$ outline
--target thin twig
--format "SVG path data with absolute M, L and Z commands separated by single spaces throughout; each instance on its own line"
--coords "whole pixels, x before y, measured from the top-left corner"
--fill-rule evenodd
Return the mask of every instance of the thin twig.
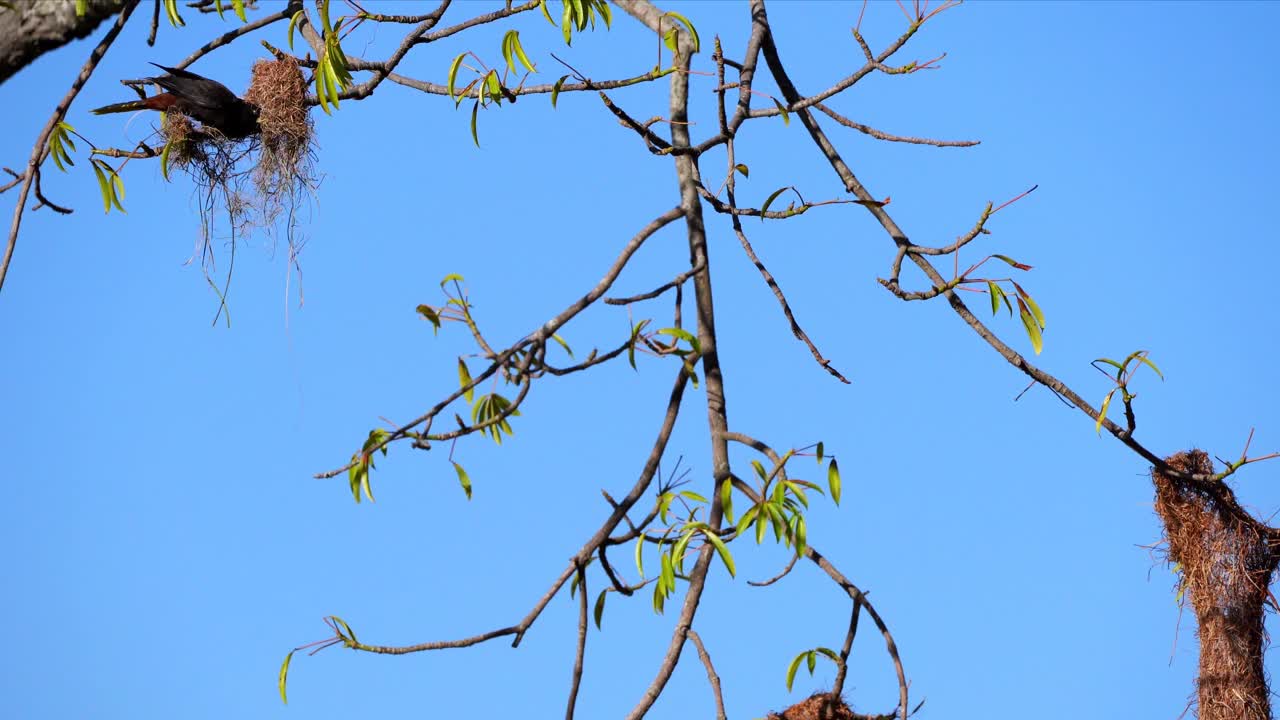
M 691 628 L 688 632 L 688 637 L 693 643 L 706 670 L 709 683 L 712 689 L 716 705 L 716 714 L 717 720 L 726 720 L 727 716 L 725 710 L 720 679 L 715 670 L 710 656 L 696 631 Z

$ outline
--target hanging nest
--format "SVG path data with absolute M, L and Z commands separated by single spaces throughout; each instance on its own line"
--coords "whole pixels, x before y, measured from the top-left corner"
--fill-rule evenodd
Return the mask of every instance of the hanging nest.
M 1222 482 L 1196 483 L 1174 478 L 1155 470 L 1152 475 L 1156 490 L 1155 508 L 1164 523 L 1168 560 L 1180 569 L 1179 591 L 1189 600 L 1197 616 L 1200 647 L 1200 672 L 1198 680 L 1198 716 L 1203 720 L 1267 720 L 1271 719 L 1263 656 L 1268 640 L 1264 626 L 1264 604 L 1270 596 L 1269 585 L 1279 557 L 1272 550 L 1272 530 L 1252 517 L 1239 505 L 1229 487 Z M 1169 457 L 1166 462 L 1175 470 L 1193 474 L 1213 474 L 1213 463 L 1204 451 L 1192 450 Z
M 283 198 L 292 195 L 299 186 L 310 187 L 315 183 L 311 167 L 313 128 L 305 101 L 306 84 L 296 60 L 286 57 L 281 59 L 256 61 L 252 69 L 252 79 L 244 100 L 259 107 L 259 154 L 253 175 L 253 181 L 258 195 L 264 202 L 264 207 L 279 207 Z
M 839 695 L 819 692 L 793 705 L 780 713 L 772 713 L 768 714 L 768 720 L 857 720 L 862 717 L 854 713 Z

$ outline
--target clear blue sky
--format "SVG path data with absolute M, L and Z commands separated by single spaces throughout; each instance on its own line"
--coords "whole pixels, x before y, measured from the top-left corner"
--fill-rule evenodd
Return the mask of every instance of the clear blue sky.
M 460 637 L 511 624 L 524 615 L 607 511 L 598 490 L 630 487 L 656 430 L 673 367 L 651 358 L 537 386 L 503 447 L 475 438 L 456 449 L 476 486 L 467 503 L 441 450 L 424 453 L 396 445 L 373 477 L 378 503 L 354 505 L 342 478 L 321 482 L 310 475 L 341 465 L 381 417 L 405 421 L 456 387 L 455 357 L 472 349 L 457 325 L 434 337 L 413 307 L 441 301 L 437 281 L 448 272 L 465 274 L 479 317 L 497 343 L 523 337 L 596 281 L 623 241 L 677 198 L 670 160 L 653 157 L 589 95 L 526 99 L 480 117 L 481 150 L 471 144 L 466 111 L 390 84 L 316 123 L 323 183 L 306 213 L 302 308 L 280 249 L 259 235 L 239 247 L 231 295 L 232 327 L 210 326 L 218 302 L 189 258 L 199 232 L 189 180 L 163 181 L 155 162 L 127 167 L 127 215 L 104 216 L 82 146 L 69 176 L 46 167 L 45 191 L 75 215 L 29 214 L 0 304 L 0 439 L 9 491 L 0 511 L 0 539 L 9 552 L 0 609 L 7 631 L 0 714 L 12 718 L 556 717 L 562 713 L 572 664 L 576 605 L 558 597 L 516 652 L 506 643 L 392 659 L 335 650 L 293 661 L 288 708 L 276 695 L 276 670 L 290 647 L 325 637 L 322 615 L 342 615 L 366 642 L 397 644 Z M 836 384 L 797 342 L 721 217 L 709 218 L 730 424 L 785 449 L 823 440 L 844 467 L 844 506 L 815 505 L 809 539 L 867 591 L 894 631 L 924 717 L 1178 717 L 1194 687 L 1195 625 L 1175 604 L 1173 575 L 1145 547 L 1160 539 L 1145 463 L 1042 390 L 1012 401 L 1026 383 L 938 302 L 903 304 L 880 288 L 894 249 L 859 207 L 842 205 L 747 228 L 811 336 L 854 384 Z M 946 57 L 939 71 L 870 79 L 832 104 L 856 119 L 893 133 L 983 140 L 970 150 L 889 146 L 825 123 L 856 171 L 917 243 L 944 244 L 970 227 L 986 200 L 1002 201 L 1038 182 L 1037 193 L 1001 213 L 963 261 L 1000 251 L 1036 267 L 1024 280 L 1048 316 L 1042 365 L 1097 402 L 1108 388 L 1089 360 L 1148 348 L 1168 379 L 1139 381 L 1139 438 L 1163 455 L 1194 446 L 1234 458 L 1253 425 L 1256 451 L 1280 450 L 1274 274 L 1280 257 L 1274 214 L 1278 92 L 1273 63 L 1277 4 L 969 3 L 930 22 L 901 58 Z M 809 566 L 767 590 L 745 585 L 776 573 L 784 552 L 737 543 L 738 579 L 715 569 L 697 624 L 720 670 L 731 718 L 759 717 L 833 681 L 829 664 L 786 693 L 783 672 L 796 651 L 842 641 L 848 599 Z M 475 48 L 497 63 L 499 31 L 518 27 L 545 81 L 563 74 L 550 50 L 598 80 L 651 67 L 654 38 L 620 13 L 611 32 L 582 35 L 569 50 L 537 13 L 412 55 L 404 72 L 442 82 L 452 55 Z M 647 598 L 610 599 L 602 632 L 590 632 L 580 718 L 616 717 L 633 707 L 666 647 L 676 611 L 655 617 Z M 223 26 L 194 14 L 147 49 L 144 6 L 67 117 L 98 144 L 129 145 L 154 119 L 88 115 L 88 108 L 131 97 L 114 81 L 178 61 Z M 861 62 L 850 34 L 858 3 L 771 4 L 780 49 L 802 91 L 823 89 Z M 794 183 L 809 198 L 839 197 L 840 188 L 799 125 L 753 121 L 737 149 L 752 175 L 738 184 L 741 201 L 757 205 L 777 187 Z M 0 162 L 15 168 L 92 45 L 82 41 L 43 58 L 0 87 L 6 118 Z M 897 695 L 882 643 L 867 629 L 858 642 L 847 694 L 860 711 L 889 711 Z M 672 277 L 688 255 L 674 226 L 651 240 L 616 289 L 640 293 Z M 705 674 L 690 650 L 652 717 L 711 717 Z M 710 480 L 703 391 L 694 392 L 671 445 L 703 492 Z M 739 57 L 748 13 L 733 2 L 672 4 Z M 601 307 L 563 332 L 576 351 L 615 344 L 626 330 L 625 311 Z M 1248 507 L 1265 518 L 1280 508 L 1280 464 L 1248 468 L 1234 483 Z M 245 40 L 193 67 L 242 91 L 260 46 Z M 872 46 L 884 46 L 905 23 L 894 4 L 874 4 L 863 25 Z M 613 94 L 640 119 L 665 112 L 665 85 Z M 396 33 L 387 27 L 354 35 L 347 52 L 380 54 Z M 710 78 L 697 78 L 696 138 L 711 132 Z M 1026 351 L 1016 318 L 993 326 Z M 456 3 L 451 17 L 480 13 L 481 3 Z M 281 46 L 286 28 L 277 24 L 262 35 Z M 663 323 L 666 302 L 642 312 Z

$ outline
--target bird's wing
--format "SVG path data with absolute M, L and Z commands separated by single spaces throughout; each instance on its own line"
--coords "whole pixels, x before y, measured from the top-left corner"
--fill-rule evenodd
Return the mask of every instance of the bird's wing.
M 195 109 L 218 110 L 232 107 L 241 102 L 237 95 L 220 83 L 185 70 L 167 67 L 152 63 L 169 74 L 165 76 L 153 77 L 148 80 L 173 93 Z

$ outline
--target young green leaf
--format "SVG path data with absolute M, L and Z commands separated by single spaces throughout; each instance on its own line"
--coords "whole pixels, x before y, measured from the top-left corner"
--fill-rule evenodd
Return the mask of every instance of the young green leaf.
M 776 107 L 780 112 L 785 126 L 789 126 L 789 113 L 786 107 L 776 99 L 772 99 Z
M 749 178 L 749 169 L 747 165 L 739 163 L 735 165 L 735 170 L 740 173 L 741 173 L 744 178 Z
M 606 595 L 609 589 L 605 589 L 600 592 L 594 605 L 593 612 L 594 621 L 598 630 L 602 630 L 601 623 L 605 605 Z
M 836 459 L 832 458 L 828 467 L 828 484 L 832 499 L 839 506 L 842 490 L 842 484 Z
M 786 689 L 791 692 L 795 676 L 799 668 L 801 662 L 810 654 L 808 650 L 797 655 L 791 662 L 788 667 L 786 674 Z
M 167 18 L 173 27 L 178 27 L 185 26 L 185 23 L 178 11 L 177 4 L 177 0 L 164 0 L 163 3 Z
M 508 66 L 511 72 L 515 74 L 516 70 L 514 59 L 518 59 L 521 64 L 526 68 L 528 72 L 536 72 L 535 67 L 526 54 L 519 39 L 519 32 L 515 30 L 511 30 L 506 33 L 503 41 L 504 55 L 507 60 Z
M 1043 314 L 1038 306 L 1028 293 L 1018 283 L 1013 282 L 1016 291 L 1021 298 L 1025 301 L 1033 316 L 1036 320 L 1041 329 L 1045 328 L 1045 323 Z
M 288 27 L 287 36 L 289 48 L 292 52 L 294 45 L 293 41 L 295 29 L 300 18 L 305 17 L 305 9 L 300 9 L 292 15 Z
M 477 148 L 481 147 L 478 140 L 477 124 L 478 112 L 480 105 L 480 101 L 476 99 L 471 116 L 470 127 L 473 140 Z
M 693 53 L 700 52 L 700 40 L 697 32 L 693 25 L 685 16 L 673 11 L 665 12 L 665 17 L 670 17 L 678 21 L 685 26 L 690 36 L 693 43 Z M 672 47 L 673 52 L 676 50 Z
M 795 189 L 790 186 L 787 186 L 780 188 L 771 194 L 764 203 L 761 208 L 761 220 L 763 221 L 770 205 L 784 192 L 789 189 Z
M 1102 426 L 1105 420 L 1110 404 L 1117 389 L 1113 389 L 1105 396 L 1101 405 L 1095 427 L 1096 432 L 1100 434 Z
M 460 356 L 458 362 L 458 375 L 461 388 L 466 388 L 463 396 L 467 403 L 473 403 L 474 388 L 470 387 L 473 381 L 465 362 Z
M 459 69 L 462 61 L 465 57 L 467 53 L 464 52 L 455 57 L 449 68 L 447 76 L 447 88 L 449 97 L 457 103 L 460 99 L 455 92 L 456 80 Z
M 564 83 L 564 81 L 570 76 L 566 75 L 559 78 L 553 85 L 551 93 L 551 102 L 554 109 L 557 105 L 558 96 Z
M 643 549 L 645 541 L 645 537 L 642 532 L 637 538 L 635 550 L 635 561 L 638 572 L 642 580 L 645 577 L 643 565 Z
M 1041 329 L 1035 317 L 1034 317 L 1021 297 L 1017 298 L 1017 301 L 1019 306 L 1020 316 L 1030 340 L 1034 351 L 1037 355 L 1041 352 L 1043 344 L 1041 333 Z
M 1001 260 L 1013 267 L 1020 270 L 1027 271 L 1031 270 L 1033 266 L 1031 266 L 1018 262 L 1007 256 L 999 254 L 994 254 L 990 256 Z
M 824 443 L 821 441 L 817 443 L 816 450 L 816 460 L 819 465 L 821 464 L 824 458 Z
M 278 687 L 283 703 L 287 705 L 287 697 L 286 688 L 288 672 L 292 657 L 296 650 L 292 650 L 287 655 L 282 664 L 278 678 Z
M 342 629 L 343 637 L 347 639 L 352 643 L 359 643 L 354 633 L 350 627 L 344 620 L 337 616 L 328 616 L 336 625 L 340 625 Z
M 716 534 L 714 530 L 704 529 L 703 534 L 714 547 L 726 568 L 732 577 L 736 576 L 735 566 L 731 554 L 723 540 Z
M 468 500 L 472 499 L 472 487 L 471 482 L 467 473 L 461 465 L 455 461 L 451 461 L 457 474 L 459 482 Z
M 720 498 L 722 510 L 726 521 L 730 524 L 734 524 L 733 516 L 732 497 L 732 493 L 733 489 L 732 480 L 727 478 L 721 483 L 720 492 Z

